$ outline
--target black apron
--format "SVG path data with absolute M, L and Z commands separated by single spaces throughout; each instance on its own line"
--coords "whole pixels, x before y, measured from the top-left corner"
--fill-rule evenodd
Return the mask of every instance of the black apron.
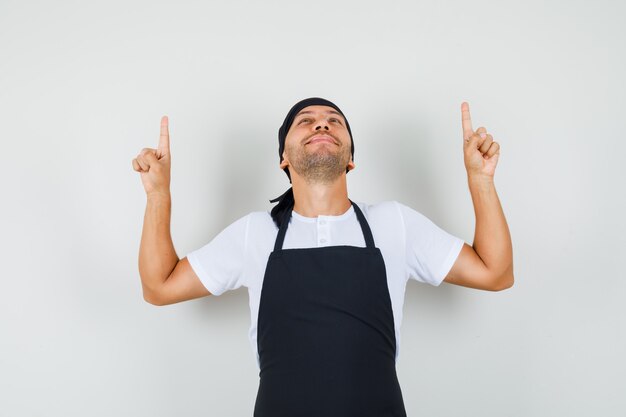
M 260 381 L 253 417 L 367 417 L 406 416 L 401 390 L 398 382 L 395 365 L 396 342 L 392 307 L 387 282 L 385 265 L 380 249 L 376 248 L 370 228 L 363 214 L 357 205 L 351 201 L 366 241 L 366 247 L 340 246 L 282 249 L 284 239 L 293 208 L 287 209 L 267 264 L 260 299 L 257 330 L 257 346 L 260 364 Z

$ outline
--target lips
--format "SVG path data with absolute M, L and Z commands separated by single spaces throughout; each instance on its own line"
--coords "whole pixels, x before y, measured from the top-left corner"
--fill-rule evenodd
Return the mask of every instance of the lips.
M 307 144 L 309 144 L 319 142 L 327 142 L 335 144 L 335 140 L 331 137 L 326 135 L 318 135 L 320 136 L 315 136 L 308 141 Z

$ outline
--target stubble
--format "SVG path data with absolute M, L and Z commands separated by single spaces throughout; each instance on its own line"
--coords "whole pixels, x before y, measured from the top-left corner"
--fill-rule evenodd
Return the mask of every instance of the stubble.
M 330 144 L 323 144 L 303 145 L 295 149 L 292 147 L 286 147 L 287 154 L 291 163 L 290 168 L 292 168 L 308 183 L 330 184 L 345 172 L 350 158 L 350 149 L 343 144 L 339 145 Z

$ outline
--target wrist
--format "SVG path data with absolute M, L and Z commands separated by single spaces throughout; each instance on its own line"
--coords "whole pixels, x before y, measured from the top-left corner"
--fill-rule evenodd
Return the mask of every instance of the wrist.
M 489 191 L 495 187 L 493 177 L 482 175 L 468 175 L 468 183 L 470 190 L 481 191 Z
M 152 191 L 147 193 L 147 199 L 150 200 L 171 200 L 171 195 L 169 191 Z
M 493 176 L 491 176 L 483 174 L 472 174 L 468 173 L 467 177 L 470 184 L 485 184 L 489 185 L 494 183 L 494 179 Z

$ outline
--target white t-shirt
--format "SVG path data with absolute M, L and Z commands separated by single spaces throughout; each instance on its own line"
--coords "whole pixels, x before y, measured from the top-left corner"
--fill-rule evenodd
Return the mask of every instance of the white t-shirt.
M 448 273 L 460 253 L 465 241 L 444 231 L 420 213 L 396 201 L 387 201 L 372 205 L 356 202 L 363 213 L 371 229 L 376 247 L 380 249 L 384 260 L 393 312 L 396 338 L 396 362 L 399 356 L 400 331 L 406 282 L 410 278 L 435 286 L 439 285 Z M 270 254 L 273 250 L 278 230 L 268 210 L 250 213 L 229 225 L 207 244 L 187 255 L 188 261 L 208 291 L 215 296 L 242 286 L 248 287 L 251 322 L 248 336 L 258 367 L 259 361 L 257 349 L 257 327 L 260 296 L 267 262 Z M 361 247 L 366 247 L 363 233 L 353 208 L 351 205 L 343 215 L 334 216 L 304 217 L 293 210 L 283 245 L 283 249 L 347 245 Z

